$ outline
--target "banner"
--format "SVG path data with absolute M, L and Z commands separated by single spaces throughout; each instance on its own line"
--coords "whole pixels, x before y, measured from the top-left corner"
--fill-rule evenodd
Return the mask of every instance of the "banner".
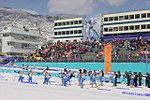
M 111 72 L 111 44 L 106 44 L 105 49 L 105 60 L 104 58 L 105 66 L 105 73 Z

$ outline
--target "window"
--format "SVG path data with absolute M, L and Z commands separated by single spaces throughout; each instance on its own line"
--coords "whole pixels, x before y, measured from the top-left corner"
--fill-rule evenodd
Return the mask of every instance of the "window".
M 125 17 L 125 20 L 128 20 L 129 19 L 127 14 Z
M 120 26 L 119 29 L 119 31 L 123 31 L 123 26 Z
M 104 28 L 104 32 L 108 32 L 108 28 Z
M 57 35 L 57 32 L 55 32 L 54 35 Z
M 147 24 L 147 29 L 150 29 L 150 24 Z
M 124 17 L 123 16 L 119 16 L 119 20 L 124 20 Z
M 113 17 L 109 17 L 109 21 L 113 21 Z
M 134 15 L 130 15 L 130 19 L 134 19 Z
M 146 25 L 141 25 L 141 29 L 146 29 Z
M 24 39 L 29 39 L 30 37 L 26 35 L 25 34 Z
M 82 34 L 82 30 L 78 30 L 80 31 L 77 33 Z
M 22 46 L 25 47 L 29 47 L 29 44 L 27 44 L 23 43 Z
M 12 45 L 12 42 L 7 42 L 8 47 L 10 45 Z
M 113 28 L 109 28 L 109 32 L 112 32 L 113 30 Z
M 69 31 L 66 31 L 66 35 L 69 35 Z
M 70 23 L 72 26 L 74 24 L 72 20 Z
M 118 16 L 116 17 L 114 17 L 114 21 L 118 21 Z
M 66 22 L 63 22 L 63 25 L 66 25 Z
M 58 32 L 58 35 L 61 35 L 61 32 Z
M 141 18 L 146 18 L 146 13 L 142 14 L 141 13 Z
M 135 14 L 135 19 L 139 19 L 140 18 L 140 14 Z
M 104 22 L 107 22 L 108 20 L 108 18 L 104 18 Z
M 32 36 L 30 36 L 30 39 L 36 39 L 36 37 Z
M 62 33 L 62 35 L 66 35 L 64 30 Z
M 114 27 L 114 31 L 118 31 L 118 27 Z
M 70 31 L 70 34 L 73 34 L 73 31 Z
M 6 27 L 4 27 L 4 30 L 9 29 Z
M 79 20 L 79 24 L 82 24 L 82 20 Z
M 147 17 L 150 17 L 150 13 L 147 13 Z
M 78 21 L 74 21 L 74 24 L 78 24 Z
M 76 30 L 75 29 L 74 34 L 77 34 L 79 32 Z
M 140 28 L 140 26 L 139 25 L 135 25 L 135 30 L 139 30 Z
M 58 24 L 56 22 L 54 26 L 58 26 Z
M 134 30 L 134 26 L 130 26 L 130 30 Z
M 9 35 L 11 34 L 7 33 L 2 35 L 5 37 L 11 36 Z
M 124 26 L 124 30 L 127 31 L 128 30 L 128 26 Z
M 66 25 L 69 25 L 69 22 L 66 22 Z
M 58 23 L 58 26 L 61 26 L 61 23 Z

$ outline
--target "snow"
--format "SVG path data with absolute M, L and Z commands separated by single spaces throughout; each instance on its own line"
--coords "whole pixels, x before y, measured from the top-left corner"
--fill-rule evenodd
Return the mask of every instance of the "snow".
M 81 88 L 77 86 L 77 79 L 72 79 L 72 85 L 70 86 L 64 87 L 60 85 L 61 83 L 61 79 L 56 77 L 52 77 L 51 80 L 51 85 L 46 85 L 42 84 L 43 80 L 43 76 L 33 76 L 33 81 L 38 83 L 38 85 L 32 84 L 28 84 L 17 82 L 18 76 L 17 74 L 4 73 L 0 73 L 1 78 L 0 79 L 0 96 L 1 100 L 44 100 L 48 99 L 49 100 L 150 100 L 150 97 L 134 95 L 130 95 L 122 94 L 122 92 L 126 92 L 143 93 L 150 93 L 150 89 L 147 88 L 143 86 L 143 88 L 130 88 L 128 87 L 124 84 L 118 84 L 117 88 L 127 88 L 131 90 L 128 90 L 116 89 L 116 87 L 112 87 L 112 84 L 110 83 L 105 83 L 105 85 L 100 87 L 100 86 L 98 87 L 104 90 L 99 90 L 96 88 L 90 88 L 89 81 L 86 80 L 84 89 L 81 89 Z M 105 89 L 109 89 L 112 91 L 105 91 Z M 25 77 L 25 79 L 26 81 L 28 77 L 27 76 L 23 76 Z M 6 78 L 2 79 L 4 75 L 4 77 Z
M 27 12 L 27 9 L 16 9 L 8 7 L 0 7 L 0 31 L 3 31 L 5 27 L 13 26 L 14 27 L 21 28 L 25 27 L 31 30 L 39 30 L 44 33 L 42 33 L 42 37 L 46 37 L 53 38 L 51 37 L 53 30 L 53 20 L 55 20 L 51 17 L 52 18 L 45 17 L 47 16 L 41 15 L 33 14 L 33 11 L 29 11 L 29 9 Z

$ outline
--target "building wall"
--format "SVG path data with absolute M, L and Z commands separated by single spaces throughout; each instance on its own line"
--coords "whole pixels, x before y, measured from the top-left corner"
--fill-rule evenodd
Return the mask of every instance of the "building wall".
M 146 32 L 146 33 L 150 32 L 150 10 L 143 10 L 139 11 L 125 12 L 120 13 L 108 14 L 104 14 L 103 17 L 103 35 L 116 34 L 123 34 L 128 33 L 126 34 L 139 33 Z
M 11 41 L 11 37 L 4 37 L 6 38 L 2 38 L 2 52 L 7 53 L 7 52 L 11 52 L 11 46 L 8 45 L 8 41 Z
M 69 41 L 78 40 L 76 41 L 81 41 L 81 40 L 83 36 L 83 19 L 82 17 L 80 18 L 74 18 L 70 19 L 56 20 L 54 22 L 54 34 L 53 32 L 54 38 L 54 42 L 61 41 L 59 42 L 63 42 L 67 40 Z
M 3 40 L 2 45 L 2 52 L 7 53 L 7 52 L 18 53 L 27 53 L 32 52 L 33 53 L 34 52 L 36 48 L 29 48 L 31 49 L 27 48 L 18 48 L 13 46 L 7 43 L 11 41 L 13 42 L 12 39 L 12 37 L 6 37 L 4 38 L 3 38 L 2 42 Z M 18 43 L 19 43 L 19 42 L 18 41 Z M 22 42 L 21 41 L 21 43 L 22 43 Z
M 40 36 L 37 31 L 29 30 L 25 31 L 24 29 L 16 28 L 9 28 L 5 30 L 0 33 L 2 35 L 1 40 L 2 38 L 2 52 L 12 55 L 10 54 L 26 54 L 30 52 L 31 53 L 33 53 L 39 44 L 40 40 Z

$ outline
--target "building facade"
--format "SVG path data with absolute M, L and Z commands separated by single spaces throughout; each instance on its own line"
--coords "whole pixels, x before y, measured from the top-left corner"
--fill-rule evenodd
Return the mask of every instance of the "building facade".
M 9 55 L 21 55 L 25 54 L 32 53 L 35 51 L 41 40 L 40 41 L 41 37 L 42 36 L 40 36 L 38 31 L 32 30 L 28 30 L 24 28 L 8 27 L 4 29 L 0 32 L 1 48 L 1 52 L 4 53 L 8 54 Z
M 54 34 L 53 32 L 54 38 L 54 43 L 58 42 L 73 41 L 81 41 L 83 36 L 83 19 L 82 17 L 80 18 L 65 19 L 59 20 L 55 20 L 54 23 Z
M 123 12 L 119 13 L 107 14 L 103 14 L 102 31 L 102 32 L 104 36 L 119 35 L 126 34 L 124 35 L 129 34 L 127 35 L 136 34 L 141 34 L 146 33 L 146 34 L 150 33 L 150 10 L 141 10 L 139 11 Z

